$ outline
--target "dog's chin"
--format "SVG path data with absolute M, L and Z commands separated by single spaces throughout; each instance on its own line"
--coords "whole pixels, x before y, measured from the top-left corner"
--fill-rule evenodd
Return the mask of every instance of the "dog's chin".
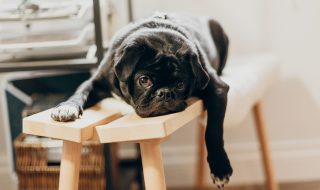
M 136 106 L 135 112 L 141 117 L 145 118 L 146 117 L 152 117 L 164 115 L 178 112 L 182 111 L 186 109 L 187 105 L 185 101 L 183 101 L 179 103 L 169 103 L 167 102 L 150 104 L 149 106 Z

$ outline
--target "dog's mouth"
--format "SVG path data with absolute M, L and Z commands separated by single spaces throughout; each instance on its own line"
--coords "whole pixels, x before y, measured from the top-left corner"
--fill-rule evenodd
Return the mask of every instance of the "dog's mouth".
M 134 107 L 137 114 L 141 117 L 152 117 L 164 115 L 179 112 L 185 110 L 185 109 L 187 106 L 186 102 L 182 100 L 183 101 L 167 101 L 155 102 L 151 102 L 148 104 L 139 104 L 135 106 Z

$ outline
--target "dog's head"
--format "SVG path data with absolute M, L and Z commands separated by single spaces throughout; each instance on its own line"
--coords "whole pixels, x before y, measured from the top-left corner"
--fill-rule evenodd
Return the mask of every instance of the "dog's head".
M 199 56 L 195 47 L 191 45 L 186 39 L 176 34 L 165 31 L 147 32 L 140 34 L 132 35 L 126 39 L 116 51 L 115 58 L 114 71 L 120 83 L 119 87 L 121 92 L 125 98 L 134 108 L 137 114 L 143 117 L 156 116 L 181 111 L 185 109 L 187 105 L 185 100 L 191 95 L 195 88 L 202 89 L 206 86 L 209 80 L 208 75 L 201 65 Z

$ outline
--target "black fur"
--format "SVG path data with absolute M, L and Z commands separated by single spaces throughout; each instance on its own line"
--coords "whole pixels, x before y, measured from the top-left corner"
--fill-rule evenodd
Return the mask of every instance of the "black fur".
M 217 44 L 217 46 L 216 47 L 219 54 L 219 66 L 217 69 L 218 76 L 219 75 L 221 75 L 226 63 L 227 59 L 228 52 L 229 40 L 227 36 L 224 32 L 220 24 L 216 21 L 211 19 L 209 22 L 210 32 L 213 38 L 215 44 Z

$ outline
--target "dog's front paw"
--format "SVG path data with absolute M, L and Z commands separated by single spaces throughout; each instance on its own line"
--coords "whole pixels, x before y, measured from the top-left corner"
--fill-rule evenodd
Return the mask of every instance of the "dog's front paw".
M 210 152 L 212 156 L 208 156 L 208 160 L 211 172 L 211 177 L 213 181 L 214 185 L 215 183 L 219 189 L 224 188 L 224 186 L 228 183 L 231 176 L 233 172 L 230 162 L 226 153 L 223 148 L 221 150 Z
M 227 175 L 221 178 L 214 176 L 214 174 L 211 174 L 211 178 L 212 178 L 214 184 L 217 185 L 217 186 L 219 189 L 224 188 L 225 185 L 228 184 L 231 174 L 229 175 Z
M 82 111 L 78 106 L 71 104 L 61 104 L 52 109 L 51 115 L 52 119 L 56 120 L 57 121 L 65 122 L 69 121 L 73 121 L 78 118 L 82 115 Z

